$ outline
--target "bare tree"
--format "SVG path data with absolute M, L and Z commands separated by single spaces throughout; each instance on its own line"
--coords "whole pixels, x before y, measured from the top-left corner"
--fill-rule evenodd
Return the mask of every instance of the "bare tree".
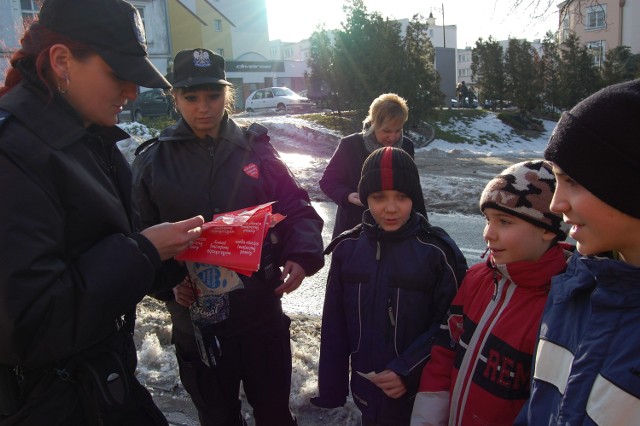
M 582 11 L 584 7 L 602 5 L 601 0 L 565 0 L 560 2 L 557 0 L 511 0 L 511 6 L 508 13 L 528 13 L 532 20 L 541 20 L 553 13 L 558 12 L 561 19 L 557 22 L 561 22 L 563 17 L 570 13 L 574 13 L 582 19 Z M 497 5 L 497 1 L 505 1 L 503 0 L 495 0 Z

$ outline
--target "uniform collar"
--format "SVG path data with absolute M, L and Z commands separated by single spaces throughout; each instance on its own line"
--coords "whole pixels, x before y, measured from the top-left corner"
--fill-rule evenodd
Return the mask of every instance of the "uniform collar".
M 40 139 L 52 148 L 60 150 L 85 137 L 88 133 L 99 134 L 105 141 L 114 143 L 120 140 L 126 139 L 130 136 L 117 126 L 109 127 L 91 126 L 89 131 L 83 126 L 80 118 L 70 105 L 56 93 L 49 102 L 46 93 L 39 88 L 24 82 L 22 82 L 0 98 L 0 108 L 7 110 Z
M 219 138 L 217 140 L 226 142 L 237 145 L 248 150 L 250 149 L 247 138 L 245 136 L 243 130 L 225 113 L 220 124 Z M 159 141 L 179 141 L 199 139 L 193 132 L 184 119 L 180 118 L 177 123 L 164 129 L 159 137 Z

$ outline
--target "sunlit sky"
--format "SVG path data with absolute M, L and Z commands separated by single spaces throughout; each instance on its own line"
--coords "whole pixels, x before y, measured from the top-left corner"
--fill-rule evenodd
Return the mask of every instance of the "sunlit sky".
M 541 0 L 543 4 L 552 3 L 551 7 L 542 18 L 531 18 L 542 13 L 543 9 L 535 10 L 524 7 L 517 11 L 509 11 L 513 0 L 445 0 L 439 1 L 413 0 L 364 0 L 368 12 L 378 11 L 384 17 L 399 19 L 410 18 L 418 12 L 427 18 L 431 11 L 436 19 L 436 25 L 442 25 L 442 12 L 444 8 L 444 25 L 457 25 L 457 47 L 473 46 L 479 37 L 486 40 L 490 34 L 497 40 L 504 40 L 510 37 L 530 39 L 543 39 L 547 30 L 556 30 L 558 17 L 556 5 L 559 1 Z M 269 23 L 270 39 L 280 39 L 284 41 L 298 41 L 310 36 L 319 24 L 324 24 L 328 30 L 340 28 L 345 15 L 342 9 L 344 0 L 266 0 Z

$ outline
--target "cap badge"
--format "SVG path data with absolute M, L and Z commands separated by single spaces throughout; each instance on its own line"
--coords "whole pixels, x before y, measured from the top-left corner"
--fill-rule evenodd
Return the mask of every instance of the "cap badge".
M 139 43 L 146 49 L 146 39 L 144 27 L 143 23 L 137 9 L 133 13 L 132 20 L 134 33 Z
M 211 59 L 208 52 L 203 50 L 195 50 L 193 53 L 194 60 L 193 61 L 194 66 L 199 67 L 210 67 L 212 64 Z

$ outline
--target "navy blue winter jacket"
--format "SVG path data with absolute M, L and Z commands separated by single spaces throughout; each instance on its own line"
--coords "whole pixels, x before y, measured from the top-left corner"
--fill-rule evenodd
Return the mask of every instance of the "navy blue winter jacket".
M 526 422 L 519 424 L 541 425 L 637 425 L 640 418 L 640 269 L 620 261 L 602 258 L 586 257 L 576 254 L 572 258 L 565 273 L 554 278 L 541 324 L 530 400 L 521 413 L 521 417 L 527 416 Z
M 351 359 L 351 389 L 353 398 L 364 418 L 381 424 L 408 425 L 414 398 L 422 369 L 429 355 L 435 334 L 455 294 L 466 267 L 466 261 L 453 241 L 447 235 L 444 240 L 433 236 L 434 231 L 424 217 L 414 212 L 405 226 L 396 232 L 383 232 L 373 221 L 367 210 L 362 228 L 338 239 L 335 245 L 325 298 L 323 314 L 319 374 L 319 397 L 313 400 L 314 404 L 325 407 L 334 407 L 343 405 L 349 392 L 349 359 Z M 358 373 L 380 372 L 386 369 L 392 370 L 402 377 L 408 392 L 398 399 L 390 399 L 378 387 Z

